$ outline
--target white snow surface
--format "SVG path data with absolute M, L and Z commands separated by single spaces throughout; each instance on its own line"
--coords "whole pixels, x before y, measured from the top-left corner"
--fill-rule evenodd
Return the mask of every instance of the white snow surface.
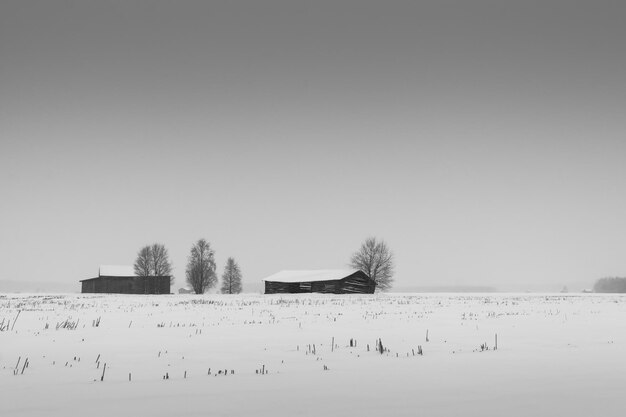
M 99 276 L 130 277 L 135 276 L 134 267 L 125 265 L 101 265 L 99 268 Z
M 287 270 L 281 271 L 263 279 L 262 281 L 267 281 L 288 283 L 301 282 L 307 282 L 326 281 L 343 279 L 359 271 L 355 269 L 341 269 L 339 270 Z
M 135 416 L 428 416 L 526 417 L 531 416 L 624 416 L 623 396 L 626 367 L 626 297 L 617 295 L 451 294 L 295 295 L 0 295 L 0 417 Z M 373 349 L 379 337 L 387 350 L 382 354 Z M 417 355 L 419 345 L 424 355 Z

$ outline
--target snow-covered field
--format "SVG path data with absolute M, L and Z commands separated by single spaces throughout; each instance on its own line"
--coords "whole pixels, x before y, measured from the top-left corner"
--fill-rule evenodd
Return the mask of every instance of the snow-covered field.
M 626 381 L 626 297 L 605 295 L 461 294 L 432 295 L 398 294 L 355 296 L 303 295 L 275 296 L 251 295 L 233 296 L 13 295 L 0 296 L 0 416 L 275 416 L 398 416 L 626 416 L 623 398 Z M 385 350 L 382 354 L 375 349 L 379 338 Z

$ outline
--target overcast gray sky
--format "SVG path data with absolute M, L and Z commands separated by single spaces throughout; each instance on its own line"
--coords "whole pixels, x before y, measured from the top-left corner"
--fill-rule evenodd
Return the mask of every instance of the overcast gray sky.
M 220 276 L 227 256 L 236 257 L 244 274 L 244 286 L 282 269 L 343 268 L 363 239 L 371 235 L 385 239 L 397 255 L 396 287 L 428 285 L 491 285 L 503 289 L 553 289 L 565 285 L 590 285 L 597 277 L 626 274 L 626 6 L 620 1 L 296 1 L 19 1 L 0 2 L 0 279 L 73 282 L 97 274 L 98 264 L 131 264 L 141 245 L 159 241 L 169 247 L 178 287 L 182 285 L 187 254 L 193 241 L 204 236 L 215 248 Z

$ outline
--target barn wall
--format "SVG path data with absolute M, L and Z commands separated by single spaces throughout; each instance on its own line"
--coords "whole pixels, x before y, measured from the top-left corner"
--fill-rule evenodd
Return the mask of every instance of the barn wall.
M 99 292 L 104 293 L 113 293 L 128 294 L 132 293 L 133 283 L 133 277 L 101 277 L 99 280 L 101 284 Z
M 95 281 L 93 280 L 82 281 L 81 292 L 84 293 L 95 293 Z
M 166 276 L 157 276 L 155 277 L 135 277 L 135 280 L 133 288 L 133 293 L 138 294 L 170 294 L 170 277 Z
M 285 283 L 279 282 L 265 281 L 265 294 L 284 293 L 299 293 L 304 292 L 299 289 L 299 283 Z
M 370 293 L 370 294 L 375 292 L 375 282 L 371 279 L 364 273 L 356 273 L 342 280 L 341 293 Z
M 362 272 L 358 272 L 340 280 L 333 280 L 325 281 L 285 283 L 272 281 L 265 281 L 265 294 L 284 293 L 327 293 L 338 294 L 361 293 L 374 293 L 375 289 L 375 282 Z
M 82 282 L 82 293 L 106 293 L 129 294 L 170 294 L 170 277 L 166 276 L 159 276 L 157 277 L 100 277 L 88 280 Z
M 312 283 L 312 288 L 311 292 L 318 293 L 333 293 L 335 294 L 340 293 L 341 285 L 341 280 L 333 280 L 331 281 L 317 281 Z

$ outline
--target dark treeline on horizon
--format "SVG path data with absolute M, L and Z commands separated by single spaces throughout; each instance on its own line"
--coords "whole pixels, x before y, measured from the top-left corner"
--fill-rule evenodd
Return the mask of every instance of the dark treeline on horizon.
M 595 282 L 593 290 L 597 293 L 626 293 L 626 278 L 614 277 L 605 277 L 607 278 L 602 278 Z

